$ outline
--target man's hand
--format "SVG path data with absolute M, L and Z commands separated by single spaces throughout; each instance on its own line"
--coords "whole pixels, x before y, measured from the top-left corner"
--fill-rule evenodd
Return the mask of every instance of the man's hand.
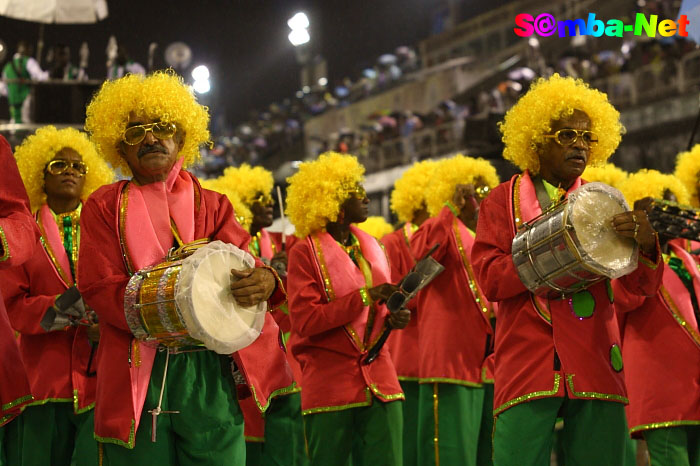
M 262 302 L 267 300 L 272 294 L 276 285 L 276 279 L 273 272 L 265 268 L 260 267 L 238 271 L 231 268 L 231 291 L 234 298 L 241 306 L 248 307 L 255 306 Z
M 401 310 L 389 314 L 388 321 L 391 327 L 397 329 L 402 329 L 406 327 L 410 321 L 411 315 L 410 311 L 406 309 L 401 309 Z
M 654 255 L 656 244 L 656 233 L 649 221 L 645 210 L 636 210 L 615 215 L 612 220 L 612 225 L 618 235 L 634 239 L 638 244 L 643 253 L 647 255 Z
M 385 283 L 369 289 L 368 293 L 373 302 L 380 302 L 385 301 L 395 292 L 399 290 L 399 287 L 393 284 Z
M 286 274 L 288 263 L 288 259 L 286 251 L 280 251 L 273 256 L 270 262 L 270 266 L 281 276 L 286 276 Z
M 89 341 L 93 343 L 98 343 L 100 338 L 99 328 L 99 324 L 94 324 L 89 326 L 86 330 Z

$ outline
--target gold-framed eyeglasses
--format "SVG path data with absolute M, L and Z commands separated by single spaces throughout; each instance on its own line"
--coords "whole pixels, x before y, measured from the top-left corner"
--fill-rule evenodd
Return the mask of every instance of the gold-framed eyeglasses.
M 155 137 L 162 140 L 172 138 L 176 132 L 177 128 L 174 123 L 166 122 L 156 122 L 147 124 L 133 126 L 126 128 L 122 136 L 122 140 L 129 145 L 136 145 L 143 141 L 148 131 L 152 132 Z
M 553 139 L 561 146 L 570 146 L 576 143 L 579 138 L 588 146 L 595 145 L 598 141 L 597 133 L 587 130 L 580 130 L 568 128 L 557 130 L 553 135 L 544 135 L 544 138 Z
M 483 185 L 484 186 L 479 186 L 475 188 L 475 194 L 480 198 L 486 198 L 490 192 L 490 188 L 489 186 Z
M 356 186 L 352 188 L 347 190 L 347 194 L 357 199 L 358 200 L 364 200 L 367 196 L 367 194 L 365 188 L 361 185 L 356 185 Z
M 253 199 L 253 203 L 258 203 L 265 206 L 272 204 L 274 202 L 272 197 L 270 194 L 260 193 L 257 197 Z
M 56 159 L 49 162 L 46 167 L 47 172 L 52 175 L 60 175 L 66 172 L 71 167 L 80 177 L 85 176 L 88 172 L 88 167 L 84 162 L 80 161 L 70 161 L 62 159 Z

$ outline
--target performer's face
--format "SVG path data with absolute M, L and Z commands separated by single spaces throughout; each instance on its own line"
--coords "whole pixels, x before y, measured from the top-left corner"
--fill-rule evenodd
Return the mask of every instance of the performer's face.
M 53 160 L 65 162 L 65 164 L 52 164 L 51 173 L 47 167 L 44 174 L 45 191 L 48 199 L 53 200 L 74 201 L 79 201 L 81 196 L 85 181 L 85 175 L 72 165 L 82 162 L 82 156 L 77 152 L 70 148 L 64 148 L 55 154 Z
M 251 211 L 253 215 L 252 224 L 260 228 L 265 228 L 271 226 L 273 222 L 273 208 L 274 204 L 271 198 L 262 193 L 261 192 L 257 199 L 253 203 L 251 207 Z
M 341 209 L 344 213 L 344 219 L 345 223 L 361 223 L 368 219 L 368 208 L 369 200 L 362 186 L 358 186 L 358 189 L 351 193 L 350 197 L 342 204 Z
M 567 188 L 582 174 L 588 162 L 590 154 L 590 145 L 583 141 L 581 137 L 577 137 L 575 142 L 570 145 L 562 145 L 553 138 L 546 139 L 545 144 L 539 147 L 540 173 L 543 178 L 555 186 Z M 573 114 L 552 122 L 550 135 L 562 129 L 591 130 L 591 122 L 587 114 L 579 110 L 574 110 Z
M 172 137 L 162 139 L 155 136 L 153 131 L 147 131 L 143 140 L 133 145 L 126 144 L 123 140 L 119 144 L 119 150 L 121 155 L 127 162 L 137 182 L 141 184 L 147 184 L 167 179 L 168 174 L 178 158 L 184 139 L 178 130 Z M 126 128 L 153 123 L 161 120 L 138 115 L 132 112 L 129 117 Z

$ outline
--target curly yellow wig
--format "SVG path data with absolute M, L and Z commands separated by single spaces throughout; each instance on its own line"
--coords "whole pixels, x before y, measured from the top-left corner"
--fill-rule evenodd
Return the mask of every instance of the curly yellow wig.
M 46 202 L 46 194 L 44 190 L 44 179 L 45 167 L 55 156 L 58 152 L 65 148 L 71 148 L 81 155 L 83 162 L 87 165 L 88 169 L 81 197 L 84 201 L 93 192 L 100 187 L 113 181 L 114 173 L 97 152 L 95 146 L 91 143 L 86 134 L 72 128 L 68 128 L 59 130 L 53 126 L 45 126 L 37 130 L 34 134 L 27 137 L 15 151 L 15 155 L 20 173 L 27 191 L 32 210 L 36 210 Z
M 233 206 L 236 219 L 245 229 L 249 231 L 252 222 L 253 214 L 247 206 L 241 199 L 236 191 L 221 177 L 220 178 L 200 180 L 202 187 L 209 190 L 217 192 L 226 196 Z
M 356 226 L 363 231 L 378 239 L 380 239 L 386 235 L 394 231 L 392 225 L 387 222 L 384 217 L 380 216 L 369 216 L 366 221 L 358 224 Z
M 601 182 L 613 187 L 619 189 L 621 185 L 627 178 L 630 175 L 625 171 L 611 163 L 607 163 L 601 166 L 588 166 L 584 171 L 581 177 L 585 180 L 591 182 Z
M 665 174 L 652 170 L 643 169 L 633 174 L 630 174 L 627 180 L 621 185 L 620 189 L 630 206 L 633 206 L 636 201 L 650 196 L 656 199 L 662 199 L 666 190 L 670 190 L 676 197 L 678 203 L 687 205 L 690 200 L 690 196 L 687 190 L 681 181 L 673 175 Z
M 290 220 L 296 227 L 296 235 L 301 238 L 321 230 L 325 227 L 327 223 L 336 221 L 342 205 L 348 197 L 348 192 L 358 184 L 363 182 L 364 168 L 358 161 L 356 157 L 333 152 L 327 152 L 320 155 L 318 159 L 300 164 L 298 172 L 288 178 L 287 201 L 286 211 Z
M 239 167 L 227 167 L 220 179 L 222 183 L 224 183 L 231 189 L 237 192 L 242 201 L 250 208 L 260 192 L 266 195 L 271 194 L 274 184 L 272 173 L 261 166 L 252 167 L 248 164 L 244 164 Z
M 452 200 L 457 184 L 468 184 L 473 183 L 480 178 L 492 189 L 499 184 L 499 179 L 495 168 L 486 160 L 479 158 L 473 158 L 459 154 L 450 158 L 438 161 L 433 170 L 429 189 L 426 194 L 426 201 L 430 216 L 436 216 L 442 208 L 445 202 Z
M 435 167 L 436 162 L 432 160 L 428 160 L 416 163 L 405 171 L 401 177 L 395 183 L 391 196 L 391 208 L 397 215 L 400 221 L 404 223 L 412 221 L 416 211 L 421 209 L 426 204 L 425 197 L 430 188 L 432 173 Z
M 591 88 L 583 81 L 555 74 L 548 79 L 541 78 L 536 81 L 529 90 L 506 114 L 503 122 L 499 123 L 499 129 L 503 135 L 502 140 L 505 145 L 503 156 L 523 170 L 528 170 L 534 174 L 539 173 L 539 160 L 537 146 L 545 143 L 543 136 L 551 132 L 551 122 L 573 114 L 574 110 L 584 111 L 591 120 L 591 130 L 598 135 L 598 143 L 591 147 L 589 163 L 594 165 L 604 163 L 616 149 L 625 130 L 619 119 L 619 113 L 609 102 L 606 94 Z
M 86 110 L 85 128 L 107 161 L 115 168 L 119 167 L 125 175 L 132 174 L 125 160 L 120 156 L 119 145 L 131 112 L 149 119 L 162 119 L 176 124 L 184 139 L 180 154 L 184 159 L 183 168 L 191 165 L 199 159 L 199 146 L 209 140 L 208 124 L 209 120 L 208 108 L 198 104 L 192 92 L 180 77 L 171 71 L 154 73 L 148 76 L 136 75 L 129 75 L 113 81 L 106 81 L 95 95 Z
M 691 197 L 690 202 L 694 207 L 700 207 L 700 199 L 698 195 L 700 190 L 700 144 L 696 144 L 690 151 L 680 153 L 677 158 L 676 162 L 676 166 L 674 174 L 684 185 L 688 191 Z

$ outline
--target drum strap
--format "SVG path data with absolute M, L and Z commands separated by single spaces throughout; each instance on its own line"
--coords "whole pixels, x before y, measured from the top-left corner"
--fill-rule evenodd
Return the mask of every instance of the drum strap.
M 152 430 L 151 441 L 156 443 L 156 437 L 157 417 L 161 414 L 177 414 L 181 412 L 177 411 L 165 411 L 161 409 L 163 396 L 164 392 L 167 375 L 170 352 L 170 350 L 166 348 L 166 357 L 163 376 L 159 398 L 158 406 L 153 409 L 148 411 L 152 416 Z
M 551 206 L 552 201 L 544 185 L 543 179 L 538 175 L 533 178 L 533 184 L 535 188 L 536 195 L 541 208 L 542 212 L 545 212 Z

